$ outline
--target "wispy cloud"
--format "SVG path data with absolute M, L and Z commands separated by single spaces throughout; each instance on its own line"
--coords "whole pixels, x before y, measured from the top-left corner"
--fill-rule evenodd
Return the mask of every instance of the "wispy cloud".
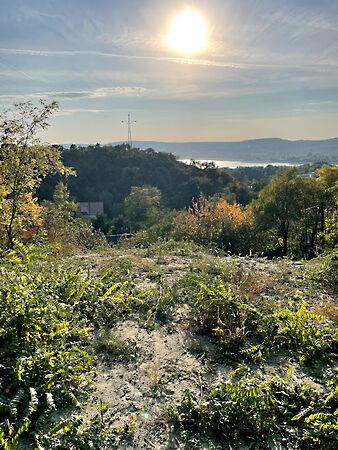
M 119 96 L 126 96 L 131 97 L 138 96 L 146 92 L 146 89 L 142 87 L 132 86 L 119 86 L 115 87 L 104 87 L 86 91 L 74 91 L 56 92 L 52 91 L 48 92 L 39 92 L 26 94 L 0 95 L 0 99 L 7 101 L 14 101 L 20 99 L 34 100 L 39 99 L 60 99 L 68 100 L 86 98 L 101 98 Z
M 69 116 L 77 114 L 94 114 L 105 113 L 108 111 L 104 109 L 97 109 L 79 108 L 75 108 L 73 109 L 62 109 L 56 112 L 55 116 Z
M 127 111 L 139 111 L 139 122 L 145 124 L 142 132 L 154 138 L 162 134 L 172 136 L 184 123 L 184 133 L 193 137 L 201 130 L 192 117 L 199 119 L 209 139 L 224 132 L 223 121 L 228 117 L 239 122 L 239 136 L 250 123 L 244 117 L 277 117 L 279 112 L 284 118 L 305 116 L 295 133 L 314 135 L 319 129 L 319 118 L 326 112 L 333 116 L 338 108 L 338 7 L 337 0 L 202 0 L 193 2 L 210 25 L 209 48 L 204 54 L 187 57 L 179 53 L 172 53 L 162 42 L 171 19 L 182 7 L 182 1 L 148 0 L 100 0 L 96 3 L 91 0 L 74 1 L 64 0 L 0 0 L 0 105 L 31 99 L 59 100 L 62 108 L 58 115 L 70 117 L 56 122 L 56 132 L 62 141 L 67 128 L 71 140 L 92 133 L 93 139 L 100 139 L 100 135 L 112 133 L 112 116 L 124 116 Z M 321 121 L 320 135 L 336 133 L 336 121 Z M 265 128 L 249 128 L 246 134 L 270 134 L 268 119 Z M 213 120 L 214 113 L 219 116 L 218 132 Z M 276 119 L 275 132 L 290 124 L 279 125 Z M 145 121 L 157 124 L 152 128 Z
M 0 54 L 9 55 L 19 55 L 37 57 L 62 57 L 85 56 L 90 56 L 108 58 L 112 58 L 134 60 L 146 60 L 170 62 L 181 64 L 204 66 L 209 66 L 236 69 L 252 67 L 272 67 L 272 64 L 258 64 L 226 62 L 215 60 L 164 56 L 140 55 L 124 54 L 94 51 L 71 50 L 63 51 L 39 50 L 7 48 L 0 48 Z
M 46 50 L 7 48 L 0 48 L 0 55 L 10 55 L 38 57 L 62 57 L 87 56 L 102 58 L 111 58 L 129 60 L 145 60 L 160 62 L 171 62 L 177 64 L 203 66 L 233 69 L 300 69 L 307 69 L 323 71 L 331 69 L 338 69 L 338 60 L 328 60 L 326 63 L 313 61 L 309 66 L 304 62 L 300 63 L 292 62 L 288 62 L 284 60 L 273 59 L 272 54 L 267 63 L 268 58 L 263 62 L 259 55 L 256 62 L 243 62 L 227 61 L 222 59 L 226 55 L 220 55 L 215 59 L 193 58 L 176 57 L 152 55 L 114 53 L 88 50 Z

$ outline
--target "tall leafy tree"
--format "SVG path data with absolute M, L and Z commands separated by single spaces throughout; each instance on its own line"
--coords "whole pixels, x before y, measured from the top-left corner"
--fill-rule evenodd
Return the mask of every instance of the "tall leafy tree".
M 258 198 L 255 202 L 254 206 L 254 210 L 258 228 L 266 231 L 275 238 L 277 242 L 282 241 L 282 246 L 283 254 L 288 256 L 290 231 L 294 225 L 299 219 L 303 201 L 301 193 L 305 181 L 301 178 L 298 170 L 294 168 L 285 171 L 273 178 L 270 184 L 265 187 L 260 193 Z
M 132 187 L 130 194 L 126 198 L 124 202 L 124 215 L 131 231 L 137 231 L 142 225 L 147 224 L 149 225 L 153 223 L 155 218 L 157 215 L 161 200 L 161 191 L 155 187 L 149 186 L 144 186 L 142 187 Z
M 48 127 L 50 117 L 57 110 L 58 106 L 57 102 L 47 103 L 41 100 L 39 104 L 35 105 L 31 102 L 21 103 L 14 105 L 13 109 L 7 111 L 0 116 L 0 235 L 3 235 L 5 248 L 13 248 L 14 239 L 26 228 L 28 221 L 31 227 L 31 221 L 26 220 L 27 206 L 27 198 L 34 193 L 42 181 L 48 174 L 57 173 L 64 175 L 72 173 L 61 161 L 60 149 L 43 143 L 39 137 L 39 133 Z
M 338 167 L 325 165 L 317 170 L 317 177 L 316 181 L 322 193 L 320 208 L 320 227 L 324 244 L 332 248 L 338 244 Z

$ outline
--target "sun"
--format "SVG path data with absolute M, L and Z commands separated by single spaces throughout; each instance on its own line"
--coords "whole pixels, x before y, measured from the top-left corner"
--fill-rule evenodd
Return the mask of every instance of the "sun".
M 169 47 L 174 50 L 184 53 L 189 54 L 201 52 L 207 48 L 207 26 L 202 16 L 195 12 L 190 10 L 188 10 L 176 16 L 173 20 L 170 27 L 169 33 L 166 40 Z

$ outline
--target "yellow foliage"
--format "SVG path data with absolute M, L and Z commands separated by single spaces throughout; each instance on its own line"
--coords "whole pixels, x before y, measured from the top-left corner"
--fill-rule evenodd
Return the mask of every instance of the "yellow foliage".
M 37 199 L 33 197 L 31 193 L 26 193 L 21 196 L 20 201 L 17 201 L 16 208 L 16 214 L 11 226 L 12 226 L 11 231 L 12 236 L 16 238 L 20 238 L 24 240 L 30 240 L 39 230 L 43 224 L 43 216 L 44 208 L 38 204 Z M 7 237 L 6 234 L 6 223 L 8 223 L 8 218 L 12 212 L 12 199 L 2 199 L 0 206 L 1 217 L 0 222 L 0 242 L 5 243 Z
M 234 228 L 238 228 L 246 221 L 246 215 L 245 213 L 238 204 L 230 204 L 224 200 L 220 200 L 216 206 L 215 217 L 217 221 L 230 223 L 228 224 Z
M 44 210 L 43 206 L 39 205 L 36 198 L 33 197 L 31 193 L 23 195 L 23 202 L 21 208 L 21 216 L 22 220 L 21 224 L 22 230 L 21 228 L 20 234 L 22 239 L 27 240 L 36 234 L 43 224 L 43 216 Z
M 242 235 L 245 227 L 250 226 L 252 222 L 252 211 L 242 209 L 240 205 L 236 204 L 229 204 L 225 199 L 213 200 L 207 200 L 202 194 L 197 200 L 193 201 L 192 206 L 184 213 L 179 216 L 176 220 L 174 233 L 176 238 L 185 239 L 190 239 L 201 244 L 209 244 L 214 243 L 221 246 L 233 249 L 237 246 L 242 239 Z

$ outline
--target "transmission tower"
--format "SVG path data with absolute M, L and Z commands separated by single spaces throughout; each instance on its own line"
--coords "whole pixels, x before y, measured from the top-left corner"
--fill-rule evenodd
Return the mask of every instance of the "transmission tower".
M 128 114 L 128 116 L 127 120 L 124 120 L 121 122 L 127 124 L 128 131 L 128 135 L 127 142 L 131 149 L 133 144 L 132 141 L 132 124 L 135 123 L 136 123 L 136 121 L 131 119 L 131 114 Z

